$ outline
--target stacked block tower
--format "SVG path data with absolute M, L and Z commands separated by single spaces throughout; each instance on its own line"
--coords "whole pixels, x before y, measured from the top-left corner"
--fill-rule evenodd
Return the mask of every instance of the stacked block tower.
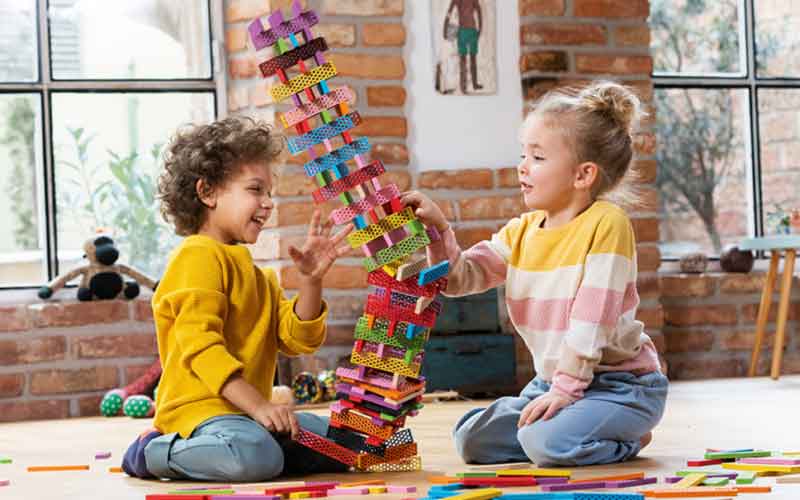
M 424 248 L 441 237 L 435 228 L 426 228 L 415 216 L 413 209 L 402 205 L 398 188 L 393 183 L 383 187 L 378 179 L 385 170 L 382 162 L 366 160 L 371 147 L 366 136 L 353 140 L 350 133 L 361 121 L 359 114 L 348 107 L 354 98 L 354 92 L 346 86 L 331 90 L 327 82 L 337 75 L 336 67 L 322 55 L 328 48 L 324 37 L 313 37 L 312 28 L 320 20 L 313 10 L 303 11 L 299 1 L 292 4 L 292 19 L 286 20 L 280 10 L 270 14 L 266 28 L 260 19 L 254 20 L 248 28 L 252 44 L 257 51 L 271 46 L 276 56 L 258 65 L 265 79 L 276 75 L 281 82 L 270 89 L 276 103 L 290 98 L 294 107 L 279 116 L 283 126 L 297 133 L 288 139 L 288 150 L 294 155 L 305 153 L 310 160 L 304 165 L 306 174 L 315 179 L 319 187 L 313 194 L 314 203 L 321 204 L 337 198 L 344 205 L 332 211 L 330 218 L 336 224 L 354 223 L 355 229 L 347 238 L 351 247 L 363 249 L 363 263 L 369 273 L 367 282 L 375 288 L 368 298 L 364 314 L 357 322 L 350 366 L 337 368 L 335 388 L 339 399 L 331 407 L 330 429 L 325 437 L 303 430 L 298 439 L 303 444 L 358 470 L 379 472 L 420 470 L 421 460 L 409 429 L 404 429 L 406 418 L 417 415 L 426 384 L 420 374 L 426 342 L 442 306 L 435 296 L 445 287 L 449 265 L 446 260 L 429 267 Z M 346 162 L 355 162 L 355 168 L 351 173 Z

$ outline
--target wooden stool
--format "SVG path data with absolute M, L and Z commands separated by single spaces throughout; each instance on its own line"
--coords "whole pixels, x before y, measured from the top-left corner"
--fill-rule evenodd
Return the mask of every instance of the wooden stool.
M 748 374 L 751 377 L 756 375 L 758 360 L 771 305 L 773 292 L 778 272 L 778 267 L 782 252 L 786 252 L 781 284 L 779 304 L 770 376 L 775 380 L 779 379 L 783 352 L 785 331 L 789 308 L 792 282 L 797 248 L 800 248 L 800 236 L 790 235 L 746 239 L 738 248 L 745 250 L 766 250 L 771 252 L 770 266 L 763 286 L 756 324 L 756 334 Z

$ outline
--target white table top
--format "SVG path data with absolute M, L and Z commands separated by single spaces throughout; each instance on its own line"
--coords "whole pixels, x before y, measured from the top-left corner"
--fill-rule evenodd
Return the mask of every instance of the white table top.
M 744 239 L 738 246 L 740 250 L 761 250 L 784 249 L 800 249 L 800 234 L 791 234 L 787 235 L 779 235 L 751 238 Z

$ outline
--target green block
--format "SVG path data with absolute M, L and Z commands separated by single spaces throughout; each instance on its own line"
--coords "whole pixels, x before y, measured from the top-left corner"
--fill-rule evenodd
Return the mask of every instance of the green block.
M 715 474 L 729 474 L 736 471 L 722 470 L 718 468 L 694 468 L 690 470 L 680 470 L 675 473 L 676 476 L 685 477 L 691 474 L 695 474 L 700 473 L 708 475 Z
M 12 463 L 12 459 L 3 457 L 4 458 L 0 458 L 0 464 L 10 464 Z
M 772 453 L 769 451 L 750 451 L 746 452 L 710 452 L 705 454 L 705 459 L 729 459 L 750 458 L 754 458 L 769 457 Z
M 725 486 L 729 483 L 729 478 L 725 477 L 720 477 L 716 478 L 707 478 L 701 483 L 705 486 L 714 486 L 718 487 Z
M 496 477 L 496 472 L 463 472 L 459 473 L 456 473 L 456 476 L 460 478 L 475 478 L 492 477 Z
M 736 480 L 736 484 L 741 484 L 743 485 L 752 484 L 755 480 L 757 476 L 757 471 L 737 471 L 738 474 Z
M 378 343 L 382 343 L 390 346 L 414 351 L 418 351 L 422 350 L 427 340 L 428 335 L 417 335 L 409 340 L 405 335 L 408 322 L 397 322 L 393 336 L 388 336 L 388 329 L 390 322 L 382 319 L 376 318 L 373 323 L 373 328 L 369 330 L 368 326 L 369 320 L 363 316 L 358 320 L 355 330 L 354 339 L 363 340 Z
M 389 264 L 395 261 L 412 254 L 431 243 L 426 233 L 423 232 L 406 238 L 395 245 L 378 251 L 374 256 L 363 259 L 363 264 L 369 273 L 384 265 Z
M 174 495 L 233 495 L 236 491 L 232 489 L 198 489 L 196 490 L 179 490 L 171 491 L 167 494 Z

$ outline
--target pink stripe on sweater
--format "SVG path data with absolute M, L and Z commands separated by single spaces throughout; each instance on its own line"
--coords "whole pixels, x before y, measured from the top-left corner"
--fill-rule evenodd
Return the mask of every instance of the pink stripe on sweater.
M 462 257 L 472 260 L 481 268 L 486 272 L 490 282 L 485 285 L 489 286 L 494 286 L 504 281 L 506 277 L 507 267 L 505 260 L 492 249 L 486 241 L 481 241 L 466 251 L 462 253 Z
M 507 297 L 506 301 L 510 317 L 516 326 L 533 330 L 566 331 L 569 326 L 569 317 L 573 299 L 553 299 L 547 300 L 525 299 L 513 299 Z
M 627 286 L 624 294 L 611 289 L 590 287 L 579 287 L 571 313 L 572 317 L 579 320 L 611 327 L 616 325 L 622 313 L 639 304 L 635 284 L 631 283 Z

